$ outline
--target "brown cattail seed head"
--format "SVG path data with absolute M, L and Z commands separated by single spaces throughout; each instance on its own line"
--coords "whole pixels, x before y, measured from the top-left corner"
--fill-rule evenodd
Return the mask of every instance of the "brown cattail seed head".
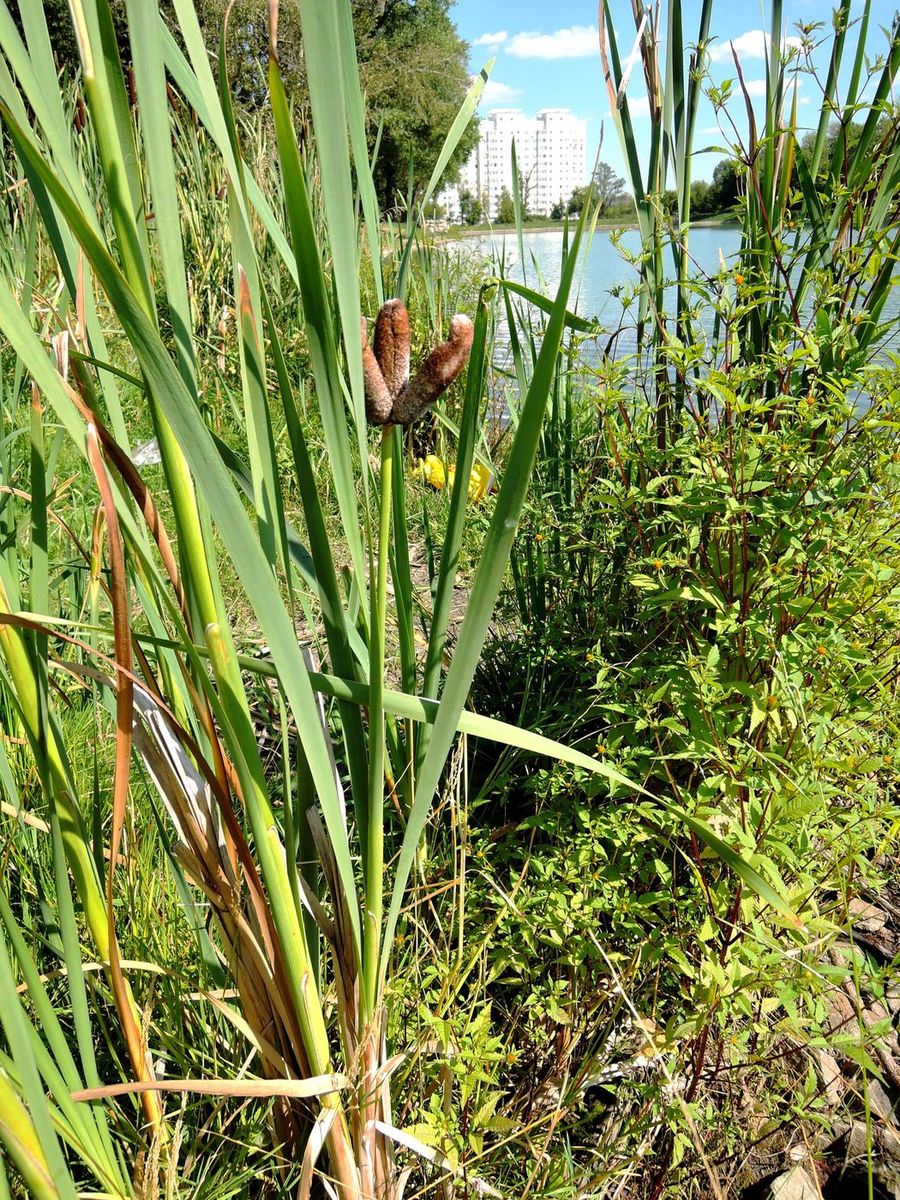
M 361 335 L 366 417 L 371 424 L 384 425 L 390 421 L 393 399 L 385 381 L 375 355 L 368 343 L 366 320 L 361 318 Z
M 399 395 L 409 379 L 410 339 L 409 318 L 405 307 L 399 299 L 393 299 L 386 302 L 380 309 L 376 323 L 373 344 L 373 349 L 387 387 L 394 399 Z
M 464 315 L 458 314 L 451 319 L 449 339 L 440 344 L 428 355 L 413 378 L 395 401 L 392 416 L 393 423 L 411 425 L 450 385 L 460 373 L 470 353 L 474 334 L 472 322 Z

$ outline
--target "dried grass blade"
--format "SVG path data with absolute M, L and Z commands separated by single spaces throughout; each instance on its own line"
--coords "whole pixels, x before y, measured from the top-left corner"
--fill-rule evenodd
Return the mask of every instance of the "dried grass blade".
M 114 497 L 101 453 L 97 431 L 92 423 L 87 427 L 87 456 L 99 488 L 108 534 L 116 668 L 116 741 L 110 857 L 106 888 L 110 978 L 133 1069 L 140 1080 L 149 1082 L 153 1078 L 134 1011 L 134 1003 L 122 970 L 118 946 L 113 899 L 115 870 L 126 812 L 130 773 L 134 696 L 128 590 L 123 546 Z M 150 1092 L 142 1096 L 142 1106 L 147 1120 L 157 1134 L 163 1129 L 163 1109 L 157 1097 Z
M 324 1109 L 315 1123 L 309 1136 L 302 1160 L 300 1180 L 297 1191 L 297 1200 L 309 1200 L 310 1193 L 314 1172 L 314 1168 L 337 1114 L 334 1109 Z
M 283 1097 L 298 1099 L 307 1099 L 340 1091 L 348 1086 L 347 1078 L 340 1074 L 327 1074 L 303 1079 L 239 1080 L 205 1079 L 185 1079 L 133 1081 L 80 1090 L 72 1093 L 72 1100 L 82 1102 L 148 1092 L 172 1092 L 258 1099 L 262 1098 Z

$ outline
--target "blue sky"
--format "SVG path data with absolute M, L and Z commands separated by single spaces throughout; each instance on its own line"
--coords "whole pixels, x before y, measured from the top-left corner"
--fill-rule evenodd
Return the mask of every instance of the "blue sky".
M 536 0 L 458 0 L 451 12 L 460 33 L 471 45 L 470 67 L 475 72 L 493 56 L 497 59 L 479 111 L 482 115 L 497 107 L 519 107 L 529 114 L 545 107 L 567 107 L 588 121 L 588 159 L 592 161 L 600 138 L 601 121 L 605 128 L 601 157 L 625 174 L 617 133 L 610 119 L 598 48 L 596 0 L 563 0 L 555 5 Z M 710 70 L 716 82 L 736 76 L 729 42 L 734 41 L 748 88 L 758 107 L 764 94 L 766 32 L 768 28 L 768 3 L 721 0 L 714 4 L 711 29 L 716 38 L 712 45 Z M 787 36 L 796 36 L 796 23 L 826 22 L 815 38 L 830 43 L 831 7 L 818 0 L 783 0 Z M 871 54 L 882 53 L 887 41 L 880 27 L 889 25 L 897 0 L 873 0 L 868 42 Z M 636 66 L 628 91 L 638 143 L 642 150 L 647 142 L 641 131 L 648 126 L 642 70 Z M 613 15 L 622 61 L 628 58 L 634 39 L 634 24 L 629 0 L 613 0 Z M 704 97 L 698 113 L 696 147 L 725 144 L 712 107 Z M 800 80 L 798 117 L 801 124 L 812 125 L 820 113 L 820 96 L 815 81 L 807 76 Z M 683 7 L 685 36 L 689 42 L 695 39 L 699 18 L 699 0 L 686 0 Z M 722 152 L 696 156 L 694 177 L 709 178 Z M 733 109 L 742 136 L 746 125 L 742 96 Z M 851 32 L 845 52 L 845 63 L 856 40 Z M 820 67 L 828 60 L 823 49 L 814 58 Z

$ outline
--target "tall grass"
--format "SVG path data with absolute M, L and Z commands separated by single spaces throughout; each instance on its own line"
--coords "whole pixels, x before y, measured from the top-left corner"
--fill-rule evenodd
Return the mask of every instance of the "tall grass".
M 0 322 L 19 363 L 8 414 L 15 419 L 26 374 L 33 382 L 30 501 L 21 549 L 11 542 L 0 569 L 0 625 L 4 700 L 34 765 L 50 821 L 71 1008 L 79 1034 L 75 1054 L 65 1043 L 14 908 L 4 904 L 0 975 L 5 1039 L 0 1136 L 28 1185 L 39 1195 L 74 1195 L 59 1138 L 105 1192 L 129 1196 L 132 1187 L 110 1136 L 105 1101 L 124 1091 L 139 1094 L 152 1159 L 178 1158 L 162 1090 L 278 1096 L 273 1120 L 285 1157 L 300 1164 L 301 1192 L 308 1193 L 319 1153 L 341 1196 L 376 1195 L 403 1190 L 394 1147 L 389 1080 L 396 1063 L 386 1043 L 384 991 L 416 851 L 460 725 L 609 774 L 603 763 L 463 711 L 529 481 L 561 336 L 572 267 L 561 281 L 456 645 L 447 647 L 448 614 L 462 527 L 466 473 L 458 472 L 423 676 L 412 647 L 403 450 L 396 430 L 385 433 L 380 471 L 370 475 L 359 343 L 361 261 L 367 255 L 381 299 L 378 213 L 367 158 L 349 8 L 312 1 L 301 6 L 321 194 L 311 194 L 313 163 L 301 161 L 277 60 L 277 4 L 272 4 L 269 79 L 287 229 L 284 233 L 245 157 L 229 94 L 224 30 L 217 72 L 211 68 L 192 4 L 177 0 L 178 42 L 151 6 L 127 4 L 138 106 L 131 109 L 106 0 L 76 0 L 71 7 L 97 169 L 85 171 L 59 91 L 42 7 L 21 5 L 25 39 L 0 7 L 0 41 L 10 69 L 0 72 L 0 110 L 10 147 L 35 200 L 26 246 L 37 228 L 56 259 L 39 274 L 27 249 L 9 263 L 0 297 Z M 119 956 L 118 864 L 127 820 L 134 748 L 159 793 L 188 923 L 212 950 L 187 882 L 201 891 L 213 914 L 217 957 L 231 980 L 262 1080 L 157 1079 L 144 1019 Z M 227 200 L 227 219 L 246 464 L 225 456 L 203 420 L 197 319 L 184 244 L 197 211 L 179 178 L 191 109 L 215 150 Z M 85 458 L 99 495 L 91 546 L 91 593 L 55 618 L 47 518 L 60 440 Z M 227 560 L 238 578 L 256 631 L 269 643 L 279 703 L 298 740 L 284 745 L 284 785 L 276 797 L 263 769 L 220 570 Z M 111 813 L 95 808 L 93 830 L 76 785 L 56 692 L 61 677 L 91 690 L 100 710 L 113 705 L 115 736 Z M 297 286 L 328 466 L 328 485 L 310 455 L 260 253 L 267 242 Z M 94 1056 L 75 929 L 81 908 L 95 955 L 105 964 L 133 1083 L 102 1086 Z M 129 458 L 129 406 L 148 412 L 158 443 L 164 482 L 156 499 Z M 273 430 L 274 405 L 285 428 L 308 541 L 301 547 L 286 521 Z M 484 398 L 485 301 L 480 300 L 464 416 L 469 448 Z M 324 628 L 329 674 L 314 670 L 298 644 L 297 624 L 313 612 Z M 338 572 L 321 498 L 324 485 L 336 499 L 349 574 Z M 385 690 L 385 638 L 396 619 L 404 693 Z M 37 330 L 29 310 L 30 290 L 57 275 L 59 297 Z M 435 167 L 432 190 L 484 84 L 480 78 Z M 408 227 L 394 290 L 406 290 L 416 228 Z M 386 781 L 398 781 L 400 828 L 385 825 Z M 8 770 L 3 778 L 12 809 L 29 807 Z M 167 92 L 168 75 L 188 108 L 174 114 Z M 334 701 L 338 747 L 318 697 Z M 395 613 L 386 607 L 388 562 L 394 577 Z M 13 990 L 16 973 L 26 982 L 27 1002 Z
M 409 550 L 405 453 L 399 429 L 386 425 L 372 466 L 360 340 L 361 279 L 369 279 L 375 309 L 389 294 L 428 305 L 427 342 L 440 341 L 448 315 L 441 283 L 414 274 L 426 257 L 417 226 L 487 78 L 478 76 L 407 226 L 386 233 L 397 253 L 383 261 L 348 5 L 301 0 L 315 149 L 300 151 L 278 65 L 277 2 L 270 3 L 269 85 L 277 171 L 262 181 L 228 91 L 227 29 L 212 65 L 191 0 L 174 0 L 177 36 L 143 0 L 126 2 L 138 104 L 131 106 L 106 0 L 71 0 L 89 126 L 81 137 L 59 88 L 42 6 L 21 3 L 22 38 L 6 4 L 0 4 L 0 112 L 13 182 L 4 227 L 0 322 L 10 350 L 2 395 L 11 437 L 0 449 L 11 486 L 0 507 L 0 697 L 11 739 L 0 743 L 0 782 L 20 838 L 39 836 L 26 820 L 36 800 L 47 821 L 52 957 L 66 971 L 49 982 L 29 903 L 5 879 L 0 910 L 0 1138 L 22 1178 L 37 1196 L 73 1196 L 85 1187 L 120 1197 L 142 1192 L 154 1172 L 176 1178 L 183 1147 L 167 1092 L 270 1099 L 277 1168 L 306 1197 L 316 1174 L 342 1197 L 403 1195 L 409 1150 L 448 1175 L 457 1164 L 394 1124 L 391 1079 L 408 1051 L 389 1044 L 387 1016 L 397 935 L 415 917 L 424 833 L 460 731 L 552 759 L 631 792 L 642 791 L 603 759 L 466 709 L 543 437 L 571 437 L 566 331 L 585 327 L 567 308 L 589 213 L 570 234 L 554 299 L 501 279 L 504 301 L 529 300 L 546 318 L 515 351 L 516 421 L 459 631 L 449 633 L 465 521 L 468 476 L 484 414 L 492 285 L 479 292 L 456 447 L 457 469 L 421 653 Z M 133 855 L 154 853 L 137 835 L 129 798 L 148 781 L 154 791 L 159 850 L 173 876 L 190 955 L 207 970 L 224 1040 L 245 1044 L 252 1068 L 228 1079 L 185 1046 L 183 1077 L 161 1079 L 149 1030 L 181 1022 L 181 996 L 169 989 L 165 1016 L 152 1024 L 119 946 L 131 933 L 131 892 Z M 244 441 L 239 455 L 209 428 L 209 349 L 225 264 L 230 317 L 215 334 Z M 778 882 L 698 819 L 659 800 L 789 924 L 797 924 Z M 252 717 L 259 677 L 270 682 L 281 729 L 279 778 L 264 770 Z M 86 794 L 69 712 L 84 703 L 91 713 L 93 791 Z M 102 1050 L 84 953 L 100 961 L 112 1012 Z M 152 426 L 161 459 L 156 476 L 133 465 L 135 419 Z M 56 508 L 76 478 L 84 482 L 80 527 L 61 522 Z M 647 297 L 662 305 L 659 243 L 653 243 Z M 207 288 L 194 256 L 197 243 L 214 249 Z M 302 537 L 285 515 L 288 488 L 299 497 Z M 272 661 L 262 665 L 244 653 L 255 638 L 267 642 Z M 309 443 L 307 407 L 321 428 L 322 452 Z M 317 630 L 322 664 L 300 647 Z M 198 179 L 217 195 L 197 198 Z
M 900 247 L 895 208 L 900 164 L 892 86 L 900 61 L 900 34 L 896 18 L 886 34 L 884 52 L 871 59 L 867 80 L 864 65 L 871 52 L 869 2 L 856 17 L 847 2 L 837 7 L 831 38 L 815 23 L 788 40 L 781 0 L 772 0 L 768 18 L 765 101 L 759 116 L 733 48 L 734 79 L 719 86 L 708 76 L 712 2 L 701 4 L 696 32 L 685 33 L 682 5 L 674 0 L 665 11 L 634 6 L 635 50 L 649 98 L 650 142 L 646 165 L 639 160 L 628 100 L 635 83 L 625 71 L 607 0 L 600 4 L 601 51 L 612 117 L 627 165 L 642 239 L 638 344 L 653 379 L 659 449 L 678 438 L 686 408 L 705 415 L 713 398 L 705 390 L 709 368 L 755 367 L 770 403 L 796 389 L 827 387 L 864 366 L 887 329 L 879 324 Z M 741 172 L 741 252 L 733 273 L 739 290 L 719 296 L 699 278 L 690 254 L 691 189 L 697 108 L 704 88 L 715 108 L 723 141 Z M 807 78 L 823 97 L 810 152 L 803 147 L 798 118 L 799 86 Z M 827 349 L 820 361 L 811 363 L 802 350 L 805 337 L 826 332 Z M 712 338 L 707 338 L 692 315 L 694 307 L 718 310 Z M 776 343 L 796 350 L 776 372 L 767 371 Z M 827 71 L 821 79 L 815 64 L 824 46 L 829 50 Z M 670 216 L 661 203 L 667 188 L 675 188 L 675 206 Z M 840 130 L 827 161 L 824 153 L 830 126 Z M 858 139 L 850 136 L 854 122 L 863 125 Z

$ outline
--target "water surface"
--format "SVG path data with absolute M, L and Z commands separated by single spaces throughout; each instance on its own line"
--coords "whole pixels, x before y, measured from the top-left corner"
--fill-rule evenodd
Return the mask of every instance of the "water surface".
M 616 233 L 600 228 L 581 252 L 581 260 L 576 271 L 570 307 L 584 317 L 598 319 L 605 333 L 587 348 L 589 359 L 607 351 L 619 356 L 635 352 L 636 302 L 625 312 L 622 300 L 637 283 L 637 270 L 622 253 L 639 254 L 641 236 L 636 228 Z M 540 230 L 524 234 L 525 265 L 523 271 L 516 232 L 505 232 L 462 239 L 457 243 L 462 253 L 471 252 L 502 261 L 505 276 L 552 297 L 559 285 L 563 236 L 562 230 Z M 698 226 L 691 229 L 688 244 L 695 275 L 700 279 L 734 268 L 740 247 L 741 231 L 737 226 Z M 900 317 L 900 273 L 895 272 L 894 284 L 882 314 L 882 320 Z M 711 303 L 700 306 L 705 334 L 712 336 L 714 315 Z M 880 346 L 879 358 L 900 351 L 896 331 Z M 663 266 L 668 276 L 675 273 L 671 249 L 666 247 Z M 674 288 L 670 290 L 670 307 L 674 309 Z M 610 344 L 610 335 L 621 328 L 620 332 Z M 506 342 L 501 329 L 501 345 Z

